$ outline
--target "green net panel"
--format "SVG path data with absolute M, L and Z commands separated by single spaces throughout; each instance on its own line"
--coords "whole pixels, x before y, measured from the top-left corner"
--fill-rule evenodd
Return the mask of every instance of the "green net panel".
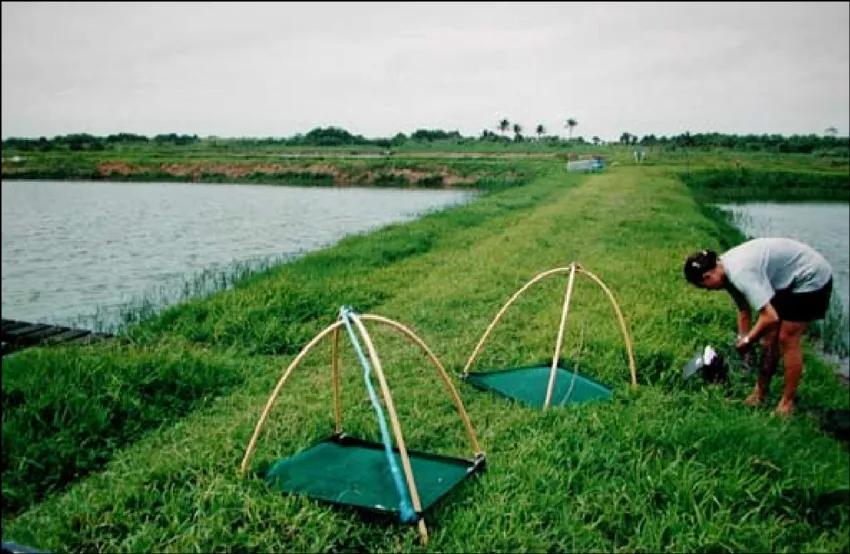
M 543 408 L 551 372 L 551 363 L 506 369 L 476 372 L 466 375 L 465 381 L 478 388 L 492 391 L 508 398 L 514 399 L 534 407 Z M 550 406 L 599 400 L 610 400 L 613 395 L 612 390 L 601 383 L 581 374 L 575 375 L 575 382 L 570 391 L 574 375 L 565 362 L 560 362 L 556 370 L 555 384 L 550 402 Z
M 380 513 L 399 514 L 400 500 L 390 472 L 386 452 L 382 444 L 349 437 L 343 434 L 326 438 L 290 457 L 278 460 L 266 473 L 266 482 L 285 493 L 302 494 L 329 503 L 352 506 Z M 484 468 L 484 458 L 473 461 L 407 450 L 423 513 L 466 478 Z M 394 453 L 398 467 L 402 467 L 401 457 L 396 447 Z

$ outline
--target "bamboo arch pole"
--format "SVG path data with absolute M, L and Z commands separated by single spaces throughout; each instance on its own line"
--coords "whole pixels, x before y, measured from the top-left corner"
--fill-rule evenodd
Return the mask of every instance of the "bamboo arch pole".
M 421 514 L 421 504 L 416 487 L 411 465 L 394 405 L 381 365 L 380 361 L 370 336 L 368 332 L 357 314 L 351 312 L 350 316 L 367 346 L 368 353 L 374 367 L 389 415 L 393 431 L 399 451 L 414 511 Z M 428 543 L 428 534 L 424 518 L 420 518 L 418 524 L 419 531 L 424 545 Z
M 326 328 L 314 337 L 301 351 L 291 363 L 285 371 L 269 398 L 257 424 L 255 430 L 247 448 L 241 464 L 241 473 L 245 474 L 249 460 L 255 449 L 259 435 L 278 396 L 281 390 L 295 368 L 319 341 L 331 332 L 339 329 L 344 324 L 340 320 Z
M 611 302 L 618 320 L 627 351 L 632 386 L 637 387 L 637 380 L 632 343 L 619 305 L 611 292 L 601 279 L 575 262 L 567 267 L 556 268 L 540 273 L 518 290 L 506 303 L 501 309 L 486 330 L 466 364 L 461 376 L 466 377 L 470 369 L 480 352 L 485 342 L 495 326 L 507 310 L 518 298 L 524 292 L 534 284 L 545 278 L 555 274 L 570 271 L 574 264 L 577 271 L 587 276 L 601 287 Z
M 467 377 L 470 368 L 479 354 L 485 342 L 495 326 L 510 306 L 517 300 L 519 296 L 535 283 L 551 275 L 562 272 L 569 271 L 571 267 L 562 267 L 553 269 L 539 274 L 527 283 L 512 296 L 501 309 L 486 330 L 469 359 L 463 371 L 463 377 Z
M 586 275 L 599 285 L 606 294 L 611 302 L 619 323 L 626 347 L 627 351 L 632 384 L 632 387 L 637 387 L 637 377 L 632 342 L 621 310 L 613 294 L 600 278 L 584 268 L 580 264 L 576 264 L 578 270 Z
M 564 299 L 561 318 L 558 333 L 556 340 L 556 346 L 551 367 L 549 380 L 546 393 L 543 409 L 547 409 L 550 403 L 555 381 L 558 362 L 562 347 L 569 309 L 574 284 L 576 269 L 576 265 L 571 263 L 568 283 Z
M 421 347 L 438 371 L 447 389 L 453 400 L 466 429 L 469 438 L 472 445 L 474 457 L 482 453 L 467 412 L 460 397 L 447 372 L 437 358 L 426 344 L 408 328 L 399 323 L 381 316 L 370 314 L 364 314 L 359 317 L 365 320 L 370 320 L 383 323 L 398 330 L 402 333 L 415 344 Z

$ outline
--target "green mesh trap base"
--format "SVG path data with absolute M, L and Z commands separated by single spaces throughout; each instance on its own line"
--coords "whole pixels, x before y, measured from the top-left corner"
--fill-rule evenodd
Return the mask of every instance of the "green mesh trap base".
M 508 398 L 514 399 L 534 407 L 543 408 L 551 371 L 551 363 L 507 369 L 469 373 L 465 378 L 466 382 L 483 390 L 489 390 Z M 574 373 L 564 367 L 562 362 L 556 370 L 555 384 L 550 402 L 550 406 L 584 402 L 595 400 L 610 400 L 613 395 L 612 390 L 600 383 L 580 374 L 576 375 L 575 383 L 570 393 L 570 388 Z
M 283 492 L 301 494 L 330 503 L 351 506 L 382 513 L 398 514 L 400 510 L 398 493 L 392 477 L 383 444 L 342 435 L 333 435 L 289 457 L 277 461 L 268 471 L 265 478 L 268 483 Z M 472 461 L 407 450 L 423 513 L 466 478 L 484 467 L 484 458 Z M 399 470 L 404 468 L 397 448 L 393 450 Z

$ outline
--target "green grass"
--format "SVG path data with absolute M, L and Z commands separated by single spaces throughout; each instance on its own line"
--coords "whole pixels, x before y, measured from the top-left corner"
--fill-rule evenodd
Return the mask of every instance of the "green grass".
M 830 304 L 825 319 L 812 326 L 814 334 L 822 344 L 825 352 L 830 354 L 834 354 L 840 357 L 847 358 L 850 354 L 850 320 L 841 300 L 836 293 L 830 298 Z
M 245 280 L 232 290 L 172 309 L 136 327 L 130 337 L 155 352 L 170 351 L 169 336 L 245 363 L 241 385 L 113 452 L 106 466 L 13 518 L 4 512 L 3 538 L 53 551 L 421 551 L 415 529 L 363 519 L 357 513 L 270 491 L 253 473 L 277 458 L 291 454 L 333 429 L 328 344 L 309 355 L 286 387 L 261 440 L 247 479 L 236 473 L 253 427 L 278 377 L 304 343 L 332 321 L 343 303 L 411 325 L 455 376 L 501 305 L 520 287 L 538 273 L 576 260 L 605 280 L 621 304 L 634 340 L 640 387 L 630 392 L 624 347 L 610 306 L 601 291 L 585 278 L 576 284 L 563 355 L 575 357 L 580 341 L 582 370 L 614 386 L 615 401 L 537 412 L 457 383 L 490 466 L 427 516 L 432 539 L 425 550 L 445 552 L 510 551 L 847 551 L 850 547 L 850 509 L 829 495 L 848 486 L 849 450 L 821 432 L 805 410 L 790 421 L 769 417 L 781 384 L 775 382 L 768 408 L 751 410 L 738 403 L 753 385 L 750 375 L 737 375 L 727 390 L 681 383 L 680 369 L 700 345 L 726 340 L 734 331 L 735 313 L 728 298 L 688 286 L 681 276 L 681 261 L 697 246 L 722 248 L 742 239 L 740 233 L 697 203 L 689 189 L 662 169 L 617 167 L 597 176 L 566 175 L 558 162 L 525 186 L 486 195 L 474 203 L 364 236 L 351 237 L 330 248 Z M 409 448 L 471 456 L 461 424 L 433 369 L 418 351 L 377 327 L 373 331 Z M 553 353 L 566 276 L 533 286 L 504 316 L 474 368 L 510 367 L 544 360 Z M 377 440 L 378 427 L 363 387 L 359 366 L 349 346 L 343 353 L 343 403 L 346 431 Z M 836 386 L 832 369 L 807 348 L 801 394 L 809 408 L 848 407 L 847 390 Z M 114 364 L 106 350 L 92 349 L 93 361 Z M 43 377 L 40 363 L 28 368 Z
M 69 483 L 103 467 L 115 451 L 139 438 L 150 429 L 165 426 L 203 404 L 210 398 L 223 394 L 242 381 L 244 372 L 239 361 L 232 358 L 210 356 L 175 343 L 152 350 L 114 343 L 100 348 L 61 347 L 53 349 L 38 348 L 24 351 L 4 359 L 2 371 L 2 441 L 3 481 L 2 500 L 4 517 L 18 512 L 52 493 L 63 490 Z
M 703 201 L 710 202 L 759 201 L 839 201 L 846 202 L 850 201 L 850 176 L 846 173 L 799 171 L 752 170 L 744 167 L 739 169 L 704 169 L 681 175 L 684 182 L 696 192 Z

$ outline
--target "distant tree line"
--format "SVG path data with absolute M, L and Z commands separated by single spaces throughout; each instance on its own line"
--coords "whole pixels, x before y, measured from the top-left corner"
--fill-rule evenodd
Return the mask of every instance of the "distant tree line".
M 44 151 L 59 150 L 82 151 L 100 151 L 105 150 L 109 147 L 122 144 L 137 144 L 152 143 L 158 145 L 170 144 L 179 146 L 197 143 L 201 140 L 197 135 L 159 134 L 150 139 L 146 136 L 128 133 L 122 133 L 100 137 L 84 133 L 57 136 L 51 139 L 41 137 L 37 139 L 25 138 L 10 138 L 2 141 L 2 150 L 13 149 L 23 151 Z
M 297 134 L 291 137 L 240 138 L 236 139 L 201 138 L 196 135 L 175 134 L 159 134 L 152 137 L 129 133 L 121 133 L 100 137 L 87 134 L 72 134 L 47 138 L 9 138 L 1 142 L 3 151 L 35 152 L 40 151 L 99 151 L 115 149 L 126 145 L 187 146 L 208 142 L 225 147 L 236 144 L 243 146 L 300 146 L 317 147 L 340 146 L 375 146 L 387 149 L 404 145 L 440 142 L 467 144 L 478 142 L 502 143 L 532 141 L 555 146 L 599 144 L 639 145 L 672 150 L 681 148 L 700 149 L 720 148 L 752 152 L 758 151 L 807 154 L 825 151 L 833 155 L 850 156 L 850 138 L 837 136 L 834 128 L 829 128 L 824 135 L 804 135 L 754 134 L 742 135 L 715 133 L 685 133 L 669 137 L 650 134 L 641 137 L 624 131 L 617 141 L 606 143 L 595 136 L 588 142 L 582 136 L 572 137 L 573 129 L 579 124 L 574 118 L 567 118 L 565 125 L 569 132 L 569 138 L 548 135 L 545 127 L 540 123 L 533 128 L 536 136 L 526 137 L 523 133 L 523 126 L 506 118 L 496 122 L 495 131 L 484 129 L 478 137 L 464 137 L 457 130 L 418 129 L 409 135 L 400 132 L 391 138 L 365 138 L 338 127 L 317 127 L 304 134 Z
M 850 152 L 850 138 L 829 135 L 821 136 L 813 134 L 784 136 L 779 134 L 743 135 L 733 135 L 717 133 L 705 133 L 691 134 L 687 132 L 670 138 L 664 136 L 658 137 L 653 134 L 638 137 L 627 132 L 621 135 L 619 142 L 623 144 L 680 148 L 692 148 L 705 150 L 715 148 L 722 148 L 740 151 L 765 151 L 781 153 L 790 153 L 809 154 L 817 151 L 832 150 Z

